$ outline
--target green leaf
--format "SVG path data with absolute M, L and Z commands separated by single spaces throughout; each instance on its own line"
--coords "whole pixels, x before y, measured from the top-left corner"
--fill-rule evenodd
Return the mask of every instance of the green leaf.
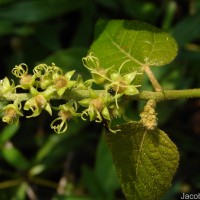
M 90 51 L 94 53 L 99 59 L 102 66 L 106 68 L 113 66 L 117 70 L 124 61 L 131 60 L 124 65 L 122 71 L 126 71 L 140 70 L 142 66 L 146 65 L 151 66 L 161 66 L 170 63 L 175 57 L 177 53 L 177 45 L 175 40 L 167 33 L 147 23 L 133 20 L 109 20 L 111 21 L 100 20 L 97 24 L 96 31 L 97 35 L 96 39 L 92 45 Z
M 13 29 L 13 24 L 9 22 L 11 21 L 4 20 L 1 20 L 0 23 L 0 36 L 5 35 L 11 33 L 12 33 Z
M 121 185 L 127 199 L 130 200 L 141 200 L 145 199 L 152 200 L 160 200 L 162 196 L 166 193 L 170 186 L 173 177 L 176 171 L 178 164 L 179 158 L 179 154 L 175 145 L 164 132 L 158 129 L 151 131 L 146 130 L 140 122 L 130 122 L 119 126 L 117 129 L 121 128 L 121 131 L 116 133 L 116 134 L 108 132 L 105 136 L 106 141 L 112 153 L 113 158 Z
M 0 134 L 0 144 L 3 144 L 11 138 L 16 134 L 18 129 L 19 129 L 19 126 L 13 125 L 9 125 L 7 126 L 6 126 Z
M 93 171 L 89 168 L 90 167 L 84 166 L 82 168 L 82 179 L 84 183 L 85 187 L 86 186 L 89 191 L 89 192 L 93 199 L 97 200 L 106 199 L 105 196 L 107 195 L 105 195 L 103 190 L 101 186 L 98 181 L 97 177 L 95 175 L 94 171 Z
M 0 5 L 8 4 L 15 1 L 17 0 L 0 0 Z
M 8 142 L 9 143 L 6 143 L 4 147 L 3 147 L 1 151 L 2 151 L 2 154 L 5 160 L 11 165 L 17 168 L 17 169 L 24 170 L 28 168 L 29 167 L 29 163 L 27 159 L 24 156 L 18 149 L 14 147 L 12 143 Z
M 26 198 L 26 192 L 29 188 L 28 189 L 28 184 L 25 182 L 23 182 L 17 189 L 15 194 L 14 192 L 12 199 L 10 200 L 20 200 L 18 199 L 22 200 L 25 200 Z
M 95 167 L 94 172 L 96 176 L 98 179 L 99 184 L 101 185 L 103 190 L 107 197 L 107 199 L 112 199 L 114 194 L 115 190 L 119 188 L 120 186 L 117 178 L 115 166 L 114 167 L 112 156 L 103 138 L 101 138 L 99 142 L 97 150 Z
M 8 19 L 14 22 L 23 22 L 28 23 L 39 22 L 53 18 L 61 15 L 65 13 L 73 11 L 81 8 L 87 1 L 87 0 L 78 1 L 78 0 L 72 2 L 71 0 L 60 1 L 52 0 L 47 0 L 39 1 L 29 0 L 31 1 L 26 1 L 14 2 L 13 4 L 5 6 L 0 8 L 0 18 L 4 19 Z
M 176 25 L 172 31 L 172 35 L 176 38 L 177 42 L 180 46 L 183 46 L 189 42 L 190 42 L 195 39 L 199 37 L 200 32 L 200 28 L 199 24 L 200 20 L 200 13 L 198 13 L 198 14 L 190 16 L 185 17 L 185 18 Z
M 112 158 L 112 156 L 109 150 L 107 145 L 106 145 L 104 140 L 101 136 L 97 149 L 96 156 L 96 160 L 94 170 L 91 170 L 89 167 L 85 166 L 82 169 L 83 178 L 84 184 L 89 191 L 91 195 L 95 200 L 99 199 L 110 200 L 114 199 L 114 196 L 115 192 L 120 186 L 117 178 L 116 171 Z

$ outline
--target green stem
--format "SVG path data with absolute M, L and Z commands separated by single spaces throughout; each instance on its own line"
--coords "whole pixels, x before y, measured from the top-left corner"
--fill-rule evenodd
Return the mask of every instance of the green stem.
M 136 99 L 145 100 L 153 99 L 157 101 L 172 100 L 181 99 L 196 98 L 200 98 L 200 89 L 187 89 L 183 90 L 163 90 L 158 92 L 144 91 L 141 92 Z
M 9 188 L 10 187 L 14 187 L 19 185 L 25 180 L 21 179 L 18 179 L 14 180 L 4 181 L 0 183 L 0 189 Z
M 157 101 L 172 100 L 179 99 L 196 98 L 200 98 L 200 88 L 196 89 L 192 89 L 178 90 L 172 90 L 152 91 L 141 91 L 140 94 L 134 96 L 130 96 L 131 99 L 136 100 L 146 100 L 153 99 Z M 77 101 L 87 98 L 91 97 L 90 96 L 89 90 L 72 89 L 74 90 L 67 91 L 64 96 L 62 98 L 57 95 L 52 96 L 50 100 L 56 100 L 63 99 L 68 100 L 73 99 Z M 18 99 L 21 101 L 26 101 L 31 98 L 31 95 L 27 93 L 21 93 L 19 94 L 11 94 L 5 95 L 2 97 L 0 97 L 0 101 L 6 100 L 9 101 L 16 101 L 14 100 Z M 104 90 L 95 90 L 95 91 L 100 97 L 108 95 L 106 91 Z
M 29 180 L 39 185 L 40 185 L 51 188 L 56 189 L 57 189 L 58 185 L 57 183 L 44 179 L 43 179 L 36 177 L 29 177 Z
M 150 67 L 146 65 L 144 66 L 143 67 L 143 68 L 147 75 L 152 85 L 155 90 L 155 91 L 160 92 L 158 91 L 162 91 L 162 89 L 160 85 L 152 71 Z

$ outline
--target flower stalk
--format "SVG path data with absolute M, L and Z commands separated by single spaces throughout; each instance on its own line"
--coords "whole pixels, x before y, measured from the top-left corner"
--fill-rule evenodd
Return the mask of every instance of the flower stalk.
M 13 123 L 18 123 L 20 117 L 25 116 L 28 118 L 35 117 L 41 114 L 42 110 L 46 110 L 51 116 L 56 110 L 58 117 L 53 120 L 50 126 L 55 132 L 59 133 L 66 132 L 68 125 L 68 121 L 80 117 L 85 121 L 88 117 L 90 121 L 94 121 L 100 123 L 106 123 L 110 131 L 115 132 L 119 130 L 112 130 L 111 123 L 114 118 L 120 118 L 125 116 L 122 114 L 124 97 L 126 101 L 137 100 L 147 100 L 147 104 L 140 116 L 143 124 L 149 129 L 154 129 L 157 125 L 157 120 L 155 110 L 156 105 L 150 103 L 168 100 L 172 100 L 186 98 L 200 98 L 200 89 L 176 90 L 166 90 L 162 89 L 148 65 L 142 68 L 147 74 L 155 90 L 156 91 L 140 91 L 140 85 L 134 84 L 136 77 L 144 72 L 133 69 L 126 73 L 122 73 L 122 69 L 129 60 L 125 60 L 118 69 L 118 71 L 114 70 L 112 66 L 106 69 L 102 68 L 99 59 L 91 53 L 83 59 L 83 64 L 89 71 L 92 77 L 93 78 L 84 82 L 81 76 L 79 74 L 74 80 L 73 76 L 76 74 L 75 70 L 69 71 L 65 73 L 57 66 L 53 63 L 49 66 L 45 64 L 40 64 L 34 67 L 32 74 L 28 72 L 28 66 L 25 64 L 17 65 L 13 68 L 12 72 L 19 80 L 17 85 L 6 77 L 0 81 L 0 101 L 5 101 L 5 105 L 2 109 L 3 115 L 2 120 L 10 124 Z M 64 100 L 65 104 L 60 105 L 57 107 L 52 107 L 52 100 Z M 93 89 L 93 84 L 99 85 L 102 89 Z M 27 110 L 31 110 L 32 114 L 27 116 L 26 113 Z M 20 94 L 18 91 L 18 87 L 20 89 Z

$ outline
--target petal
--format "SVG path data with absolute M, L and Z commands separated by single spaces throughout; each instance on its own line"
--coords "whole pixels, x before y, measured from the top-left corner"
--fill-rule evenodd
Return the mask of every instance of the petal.
M 88 114 L 90 118 L 90 122 L 91 121 L 95 120 L 97 115 L 95 111 L 93 110 L 95 109 L 88 109 Z M 98 112 L 98 111 L 97 110 L 97 112 Z
M 86 98 L 78 102 L 80 105 L 85 106 L 87 107 L 87 105 L 88 107 L 90 103 L 92 99 L 93 98 Z
M 129 84 L 132 82 L 135 77 L 137 73 L 136 71 L 133 71 L 135 72 L 129 73 L 123 76 L 123 79 Z
M 66 90 L 66 87 L 59 89 L 57 92 L 58 95 L 61 96 L 63 95 Z
M 128 86 L 126 90 L 124 92 L 125 95 L 135 95 L 139 93 L 138 89 L 134 86 Z
M 51 115 L 52 115 L 52 111 L 51 107 L 49 103 L 47 103 L 44 109 Z
M 75 72 L 75 70 L 73 70 L 68 72 L 65 74 L 65 78 L 66 77 L 70 80 L 73 75 Z
M 101 111 L 103 112 L 101 113 L 104 118 L 108 120 L 111 120 L 109 111 L 107 107 L 103 107 L 105 108 Z

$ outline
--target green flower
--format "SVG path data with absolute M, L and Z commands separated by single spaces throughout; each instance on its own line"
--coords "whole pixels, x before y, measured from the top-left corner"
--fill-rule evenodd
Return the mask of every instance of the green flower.
M 124 74 L 126 75 L 121 75 L 120 70 L 121 72 L 122 67 L 124 66 L 126 62 L 131 61 L 129 60 L 125 60 L 127 61 L 123 62 L 118 71 L 118 72 L 113 71 L 115 72 L 110 73 L 109 81 L 110 83 L 105 86 L 107 91 L 112 95 L 114 96 L 117 108 L 119 108 L 117 101 L 122 95 L 129 95 L 129 96 L 138 94 L 139 92 L 137 88 L 138 87 L 140 87 L 140 85 L 133 85 L 132 83 L 135 78 L 137 74 L 141 74 L 136 71 L 134 71 L 130 73 Z
M 2 121 L 7 123 L 10 124 L 14 124 L 12 123 L 18 124 L 19 122 L 19 117 L 24 115 L 20 112 L 21 106 L 21 104 L 18 105 L 18 106 L 14 104 L 9 104 L 3 108 L 4 113 L 4 117 L 3 115 Z
M 33 71 L 35 75 L 39 78 L 39 82 L 38 80 L 36 86 L 39 87 L 44 90 L 48 88 L 49 87 L 53 86 L 59 96 L 62 96 L 66 90 L 71 88 L 78 82 L 70 80 L 73 75 L 75 72 L 75 70 L 67 72 L 66 74 L 63 74 L 63 71 L 53 63 L 52 62 L 52 66 L 48 66 L 45 64 L 41 64 L 36 66 Z
M 28 66 L 26 64 L 22 63 L 23 64 L 17 65 L 13 68 L 12 72 L 16 77 L 20 78 L 20 85 L 16 86 L 19 88 L 26 89 L 28 89 L 34 85 L 35 83 L 36 76 L 34 75 L 32 75 L 28 74 Z
M 60 105 L 59 107 L 59 111 L 58 115 L 59 117 L 52 121 L 51 125 L 50 125 L 53 130 L 57 133 L 62 133 L 66 131 L 68 126 L 67 122 L 72 119 L 77 119 L 74 117 L 80 116 L 80 114 L 78 113 L 76 113 L 77 107 L 72 104 L 68 103 L 69 104 Z
M 16 92 L 15 91 L 15 85 L 13 81 L 12 80 L 12 85 L 10 82 L 8 78 L 6 76 L 4 79 L 0 81 L 0 94 L 1 96 L 5 94 L 12 93 Z
M 56 91 L 51 88 L 48 88 L 48 89 L 42 92 L 38 92 L 34 87 L 31 87 L 30 92 L 32 94 L 32 98 L 27 101 L 26 102 L 24 106 L 24 110 L 30 110 L 34 113 L 31 114 L 33 115 L 27 116 L 27 118 L 34 117 L 38 116 L 42 111 L 43 109 L 47 111 L 51 116 L 52 114 L 52 110 L 49 102 L 51 95 Z
M 81 115 L 82 119 L 85 120 L 84 115 L 89 116 L 90 120 L 91 121 L 95 120 L 97 122 L 102 122 L 103 118 L 110 121 L 111 120 L 108 108 L 107 106 L 108 102 L 106 97 L 99 97 L 95 92 L 91 90 L 90 93 L 91 98 L 87 98 L 80 101 L 78 103 L 83 106 L 88 107 L 88 108 L 83 111 Z
M 52 62 L 52 66 L 48 66 L 45 64 L 40 64 L 35 67 L 34 67 L 33 71 L 35 75 L 36 75 L 38 79 L 39 77 L 39 81 L 36 81 L 37 85 L 37 87 L 39 87 L 44 90 L 48 87 L 53 84 L 53 75 L 56 74 L 61 75 L 63 74 L 62 70 L 53 63 Z
M 72 88 L 76 83 L 76 81 L 74 81 L 70 80 L 73 75 L 75 72 L 75 70 L 67 72 L 65 75 L 54 74 L 53 77 L 54 83 L 54 87 L 56 90 L 58 95 L 61 96 L 63 95 L 66 90 Z
M 89 70 L 91 74 L 93 79 L 86 81 L 89 82 L 95 82 L 97 84 L 104 84 L 107 80 L 108 82 L 108 78 L 107 77 L 109 72 L 111 68 L 108 68 L 106 69 L 100 66 L 100 62 L 98 58 L 91 52 L 90 54 L 83 58 L 82 59 L 83 65 Z

